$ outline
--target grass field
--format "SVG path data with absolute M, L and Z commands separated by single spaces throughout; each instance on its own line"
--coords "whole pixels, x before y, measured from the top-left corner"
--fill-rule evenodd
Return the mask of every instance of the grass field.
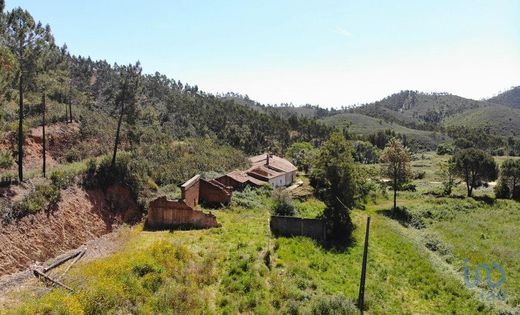
M 425 177 L 416 181 L 418 192 L 400 192 L 398 204 L 423 225 L 418 229 L 387 216 L 392 200 L 380 196 L 363 210 L 352 210 L 352 217 L 356 226 L 353 245 L 343 252 L 328 251 L 308 238 L 275 238 L 270 234 L 268 222 L 271 199 L 261 194 L 249 199 L 252 209 L 235 206 L 214 212 L 223 227 L 209 230 L 148 232 L 137 226 L 126 236 L 126 247 L 115 255 L 75 267 L 63 281 L 80 290 L 72 295 L 58 289 L 43 296 L 29 292 L 21 296 L 21 304 L 4 313 L 31 314 L 61 309 L 64 313 L 90 314 L 115 312 L 146 314 L 164 313 L 187 314 L 201 313 L 218 314 L 312 314 L 322 303 L 340 295 L 346 304 L 357 299 L 366 217 L 372 217 L 367 278 L 366 301 L 368 314 L 493 314 L 500 310 L 507 314 L 520 304 L 520 253 L 520 203 L 501 201 L 489 204 L 483 201 L 458 197 L 438 198 L 426 193 L 440 184 L 439 166 L 447 157 L 427 153 L 414 161 L 414 170 L 425 170 Z M 470 290 L 464 283 L 464 259 L 473 272 L 477 264 L 498 262 L 506 271 L 506 280 L 502 288 L 506 298 L 505 302 L 489 294 L 494 291 L 484 285 Z M 303 217 L 315 217 L 324 209 L 323 203 L 312 198 L 305 202 L 295 201 L 296 208 Z M 477 195 L 491 194 L 490 190 L 480 190 Z M 492 273 L 493 280 L 497 280 L 497 273 Z

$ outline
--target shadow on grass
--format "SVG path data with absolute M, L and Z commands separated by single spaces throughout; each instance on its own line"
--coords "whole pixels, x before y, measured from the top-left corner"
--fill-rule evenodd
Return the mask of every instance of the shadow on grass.
M 351 233 L 349 236 L 344 239 L 335 241 L 329 241 L 319 242 L 320 247 L 327 251 L 334 253 L 344 253 L 348 252 L 351 248 L 355 247 L 357 243 L 357 241 L 353 236 Z
M 291 238 L 298 237 L 305 238 L 313 240 L 316 244 L 318 246 L 324 250 L 334 253 L 343 253 L 348 252 L 349 249 L 357 245 L 357 240 L 353 237 L 353 233 L 356 227 L 353 227 L 350 234 L 346 237 L 342 238 L 343 239 L 331 240 L 330 236 L 326 239 L 318 238 L 309 236 L 301 235 L 293 234 L 295 235 L 275 233 L 276 232 L 272 231 L 272 235 L 276 238 L 280 237 Z
M 491 197 L 487 195 L 483 195 L 485 196 L 474 196 L 473 199 L 477 201 L 482 202 L 488 205 L 494 205 L 496 203 L 496 199 Z
M 410 212 L 406 207 L 397 207 L 396 209 L 390 208 L 392 209 L 385 209 L 377 210 L 376 213 L 380 214 L 387 217 L 397 221 L 405 227 L 412 227 L 417 229 L 421 229 L 425 227 L 425 224 L 419 219 L 413 216 Z

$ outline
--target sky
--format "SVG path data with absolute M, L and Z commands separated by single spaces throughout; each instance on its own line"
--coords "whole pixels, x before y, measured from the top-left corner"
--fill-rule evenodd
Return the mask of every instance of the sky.
M 160 72 L 211 93 L 237 92 L 265 104 L 291 103 L 295 105 L 312 104 L 327 107 L 339 107 L 371 102 L 402 90 L 416 90 L 426 92 L 446 92 L 474 99 L 487 98 L 520 83 L 520 0 L 490 0 L 373 1 L 239 0 L 153 0 L 145 1 L 111 0 L 72 1 L 68 0 L 6 0 L 7 9 L 19 6 L 29 10 L 34 17 L 46 24 L 50 24 L 58 44 L 66 43 L 71 53 L 120 64 L 141 61 L 145 73 Z

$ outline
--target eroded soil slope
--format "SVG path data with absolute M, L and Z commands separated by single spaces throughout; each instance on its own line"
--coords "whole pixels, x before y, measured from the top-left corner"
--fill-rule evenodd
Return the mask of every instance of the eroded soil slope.
M 91 191 L 86 191 L 78 187 L 72 187 L 61 192 L 61 199 L 56 210 L 49 212 L 43 211 L 35 215 L 30 215 L 8 225 L 0 227 L 0 276 L 8 274 L 25 269 L 37 262 L 42 262 L 63 252 L 78 247 L 88 241 L 112 231 L 114 227 L 137 212 L 137 207 L 132 197 L 127 189 L 116 186 L 108 189 L 106 193 L 99 190 Z

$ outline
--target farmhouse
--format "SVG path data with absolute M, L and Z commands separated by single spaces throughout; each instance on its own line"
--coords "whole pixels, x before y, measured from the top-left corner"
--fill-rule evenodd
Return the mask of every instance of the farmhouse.
M 280 157 L 266 153 L 248 158 L 252 165 L 250 168 L 244 171 L 234 171 L 216 179 L 216 180 L 224 185 L 231 187 L 235 190 L 240 190 L 249 185 L 249 186 L 258 187 L 266 184 L 270 184 L 274 187 L 280 187 L 287 186 L 293 183 L 296 177 L 297 168 L 289 161 Z
M 253 166 L 250 169 L 246 171 L 249 176 L 259 179 L 270 184 L 275 187 L 280 187 L 287 186 L 293 183 L 296 177 L 297 168 L 292 163 L 285 159 L 277 156 L 266 153 L 252 157 L 249 159 Z

